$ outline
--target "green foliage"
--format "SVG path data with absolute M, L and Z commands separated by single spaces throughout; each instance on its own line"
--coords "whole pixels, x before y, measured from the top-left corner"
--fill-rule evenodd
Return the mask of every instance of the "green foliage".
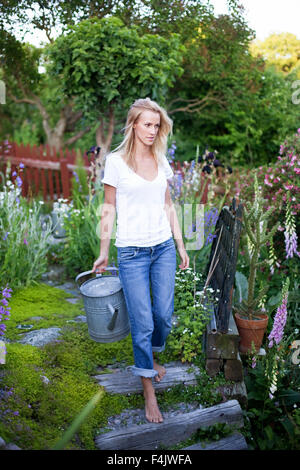
M 211 315 L 211 313 L 207 305 L 209 296 L 202 291 L 195 292 L 201 279 L 201 275 L 192 271 L 190 267 L 184 271 L 177 271 L 175 278 L 175 294 L 174 305 L 175 325 L 167 339 L 168 345 L 174 355 L 183 362 L 192 362 L 202 352 L 202 341 L 203 335 Z
M 255 56 L 259 56 L 264 57 L 269 66 L 275 66 L 276 70 L 286 74 L 295 69 L 299 69 L 300 65 L 299 54 L 297 53 L 300 49 L 300 40 L 293 34 L 285 32 L 278 34 L 271 34 L 263 41 L 254 41 L 251 45 L 251 53 Z
M 72 208 L 69 213 L 69 217 L 64 218 L 64 225 L 67 239 L 62 250 L 58 255 L 59 262 L 66 267 L 66 272 L 68 276 L 74 278 L 81 272 L 91 270 L 95 259 L 99 256 L 100 246 L 100 221 L 101 209 L 104 198 L 103 190 L 96 193 L 93 197 L 89 196 L 87 201 L 76 198 L 78 208 Z M 110 251 L 110 258 L 112 261 L 117 259 L 116 252 L 116 247 L 113 246 L 114 241 L 112 235 Z
M 84 112 L 86 117 L 98 119 L 101 109 L 106 109 L 110 104 L 114 108 L 118 105 L 128 107 L 137 96 L 150 96 L 163 102 L 167 89 L 172 86 L 176 76 L 184 70 L 180 67 L 182 48 L 178 35 L 173 35 L 166 39 L 156 35 L 148 35 L 140 36 L 138 26 L 132 25 L 128 29 L 118 17 L 100 18 L 93 17 L 82 21 L 75 26 L 70 26 L 67 36 L 60 36 L 47 50 L 51 63 L 49 67 L 50 74 L 60 79 L 63 92 L 66 96 L 74 97 L 78 108 Z
M 38 88 L 39 84 L 43 77 L 38 71 L 38 67 L 42 52 L 42 48 L 37 48 L 27 43 L 23 44 L 12 35 L 3 29 L 0 29 L 0 44 L 1 66 L 5 74 L 6 84 L 15 88 L 15 91 L 18 91 L 18 86 L 21 82 L 27 90 L 29 89 L 33 92 Z
M 25 285 L 29 285 L 33 283 L 46 271 L 47 265 L 47 254 L 49 247 L 48 241 L 51 231 L 49 226 L 43 232 L 40 220 L 41 211 L 41 206 L 38 202 L 33 200 L 30 205 L 21 195 L 19 187 L 7 179 L 7 183 L 3 187 L 0 203 L 0 231 L 1 235 L 0 242 L 0 285 L 8 284 L 13 289 Z
M 232 427 L 225 423 L 217 423 L 213 425 L 201 428 L 198 428 L 196 432 L 188 439 L 175 446 L 172 446 L 170 450 L 177 450 L 182 449 L 191 445 L 201 442 L 203 449 L 206 444 L 213 441 L 217 441 L 228 436 L 232 433 L 233 429 Z
M 254 449 L 267 450 L 299 450 L 299 423 L 294 418 L 295 408 L 297 411 L 300 402 L 299 383 L 299 372 L 296 365 L 292 363 L 289 349 L 289 341 L 281 342 L 281 349 L 273 348 L 273 351 L 267 351 L 267 355 L 256 359 L 256 366 L 253 368 L 249 365 L 245 379 L 248 396 L 248 407 L 245 414 L 246 418 L 250 420 L 250 434 L 253 439 L 252 445 Z M 276 377 L 277 390 L 272 390 L 273 399 L 270 394 L 270 386 L 274 373 Z M 274 360 L 276 364 L 276 369 L 272 369 Z
M 268 230 L 268 219 L 273 207 L 270 207 L 266 212 L 264 209 L 264 201 L 261 192 L 258 187 L 258 183 L 256 173 L 254 186 L 255 196 L 253 203 L 246 201 L 245 203 L 243 217 L 243 226 L 247 235 L 250 247 L 249 254 L 250 252 L 249 274 L 248 281 L 247 298 L 242 300 L 238 307 L 238 311 L 247 317 L 251 320 L 259 310 L 258 305 L 265 294 L 267 290 L 268 286 L 264 286 L 260 291 L 258 295 L 255 295 L 256 279 L 256 275 L 257 267 L 263 263 L 264 265 L 266 261 L 258 262 L 262 247 L 271 240 L 279 225 L 279 221 L 275 226 Z
M 39 145 L 40 142 L 39 137 L 40 139 L 39 130 L 40 132 L 39 126 L 35 123 L 31 123 L 27 120 L 24 120 L 19 128 L 15 129 L 13 133 L 13 141 L 20 145 L 20 144 L 33 146 L 34 145 Z

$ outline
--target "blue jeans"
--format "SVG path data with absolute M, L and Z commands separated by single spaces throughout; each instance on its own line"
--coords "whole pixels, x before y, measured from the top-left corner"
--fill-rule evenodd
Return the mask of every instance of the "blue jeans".
M 153 367 L 153 356 L 152 351 L 162 352 L 165 347 L 165 342 L 172 325 L 172 316 L 174 309 L 174 295 L 176 264 L 176 250 L 173 237 L 155 246 L 143 247 L 130 246 L 126 247 L 117 247 L 118 255 L 119 278 L 122 285 L 129 317 L 131 332 L 135 365 L 131 367 L 132 373 L 139 376 L 148 377 L 153 377 L 159 373 Z M 153 302 L 151 302 L 150 283 Z

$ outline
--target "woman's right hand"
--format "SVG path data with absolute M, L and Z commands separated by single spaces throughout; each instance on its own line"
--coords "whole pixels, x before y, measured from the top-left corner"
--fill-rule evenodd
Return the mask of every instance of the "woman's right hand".
M 104 272 L 108 264 L 108 255 L 100 255 L 96 260 L 94 263 L 93 267 L 92 272 L 100 273 Z

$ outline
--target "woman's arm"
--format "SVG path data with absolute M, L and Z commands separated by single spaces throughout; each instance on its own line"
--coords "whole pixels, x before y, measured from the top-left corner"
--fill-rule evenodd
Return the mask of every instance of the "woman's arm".
M 101 213 L 100 230 L 100 255 L 94 263 L 92 270 L 92 272 L 100 273 L 104 272 L 108 264 L 108 260 L 110 243 L 111 235 L 113 227 L 116 210 L 116 188 L 110 185 L 104 184 L 105 198 Z
M 103 208 L 102 206 L 100 229 L 100 255 L 108 255 L 109 252 L 110 242 L 116 211 L 116 188 L 110 185 L 104 184 L 104 190 L 105 194 Z

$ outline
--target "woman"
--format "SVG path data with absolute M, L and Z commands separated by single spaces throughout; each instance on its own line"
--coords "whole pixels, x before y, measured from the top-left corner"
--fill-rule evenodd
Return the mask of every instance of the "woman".
M 121 144 L 106 157 L 104 178 L 101 180 L 104 184 L 105 198 L 101 216 L 101 238 L 100 255 L 93 265 L 93 272 L 103 272 L 108 263 L 110 241 L 115 215 L 117 211 L 117 229 L 115 246 L 117 246 L 119 275 L 123 290 L 129 316 L 135 364 L 132 368 L 133 374 L 141 377 L 144 392 L 146 417 L 149 422 L 162 423 L 163 419 L 158 407 L 152 382 L 152 376 L 157 383 L 164 377 L 166 370 L 154 360 L 154 352 L 164 351 L 166 338 L 171 329 L 171 320 L 174 308 L 174 295 L 176 264 L 176 249 L 172 235 L 173 231 L 181 261 L 180 269 L 189 268 L 189 259 L 183 243 L 182 236 L 175 209 L 171 199 L 167 179 L 174 175 L 165 155 L 167 148 L 167 136 L 172 130 L 172 122 L 164 109 L 148 98 L 136 100 L 129 110 L 125 130 L 125 136 Z

